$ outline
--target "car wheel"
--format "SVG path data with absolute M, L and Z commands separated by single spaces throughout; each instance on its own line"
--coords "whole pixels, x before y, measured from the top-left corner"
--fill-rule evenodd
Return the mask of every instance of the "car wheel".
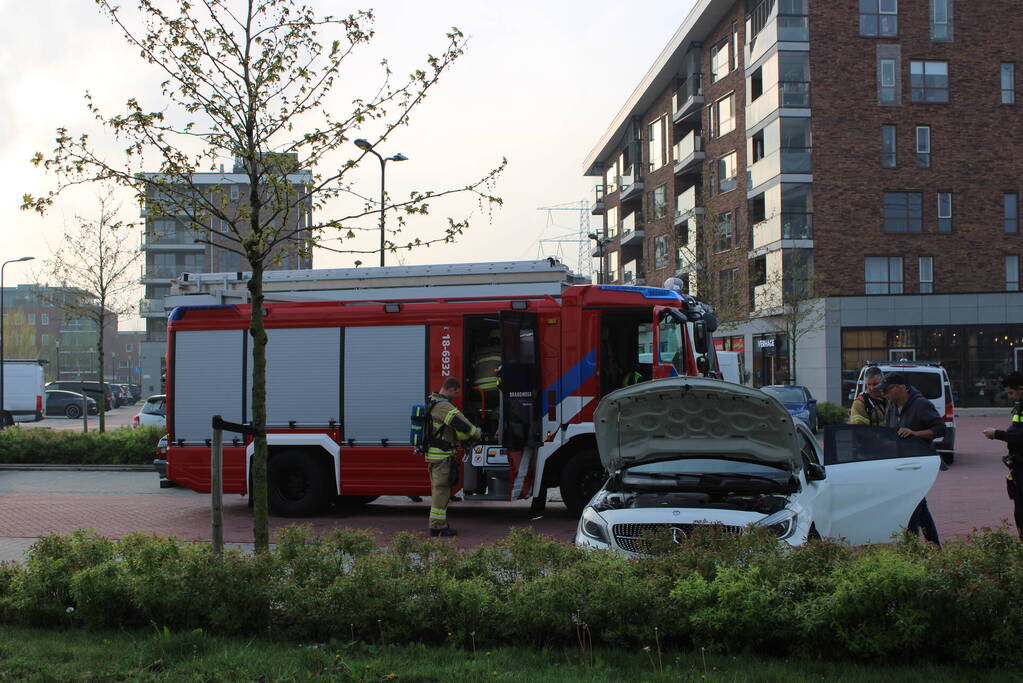
M 312 515 L 321 512 L 328 504 L 327 489 L 325 485 L 326 474 L 322 458 L 307 452 L 297 451 L 288 451 L 272 457 L 268 464 L 268 502 L 271 511 L 275 514 L 287 517 L 299 517 Z
M 69 419 L 79 419 L 82 415 L 82 410 L 80 405 L 74 404 L 70 404 L 65 408 L 64 415 Z
M 567 508 L 574 514 L 581 514 L 586 505 L 607 479 L 607 477 L 597 453 L 594 449 L 587 448 L 576 453 L 562 470 L 560 478 L 560 489 L 563 500 Z
M 816 525 L 812 523 L 808 533 L 808 537 L 807 537 L 809 541 L 818 541 L 822 540 L 822 538 L 815 526 Z

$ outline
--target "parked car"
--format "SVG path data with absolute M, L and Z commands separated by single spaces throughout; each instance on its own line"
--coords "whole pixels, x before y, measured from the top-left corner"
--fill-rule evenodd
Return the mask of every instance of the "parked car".
M 45 390 L 45 416 L 57 416 L 62 415 L 70 419 L 78 419 L 82 417 L 82 394 L 63 390 Z M 98 414 L 98 406 L 94 399 L 86 397 L 86 403 L 89 414 L 93 415 Z
M 119 406 L 122 406 L 134 404 L 135 402 L 126 386 L 121 384 L 113 384 L 112 388 L 115 393 Z
M 47 383 L 46 389 L 57 389 L 83 393 L 97 401 L 97 403 L 103 405 L 104 411 L 108 411 L 112 409 L 116 406 L 114 394 L 110 384 L 105 384 L 102 399 L 99 387 L 99 382 L 95 381 L 70 381 L 63 380 Z
M 786 543 L 795 547 L 814 537 L 842 538 L 853 544 L 887 542 L 908 522 L 910 515 L 935 481 L 940 460 L 914 439 L 901 439 L 889 428 L 842 425 L 826 427 L 823 449 L 805 423 L 793 419 L 781 405 L 755 389 L 704 378 L 680 377 L 635 385 L 607 394 L 597 407 L 594 419 L 599 456 L 610 477 L 584 509 L 575 534 L 577 545 L 639 555 L 647 551 L 650 533 L 679 541 L 701 525 L 720 524 L 726 533 L 744 533 L 750 526 L 765 527 Z
M 955 398 L 947 371 L 940 363 L 929 361 L 884 361 L 870 362 L 861 369 L 853 395 L 853 398 L 863 392 L 864 373 L 868 367 L 876 366 L 884 373 L 897 372 L 905 376 L 908 382 L 923 394 L 934 406 L 938 414 L 942 416 L 946 427 L 945 435 L 934 440 L 934 446 L 946 463 L 951 464 L 954 459 L 956 429 Z
M 817 433 L 818 426 L 817 400 L 813 398 L 809 390 L 805 386 L 791 385 L 770 385 L 759 388 L 764 392 L 776 398 L 794 418 L 798 418 L 807 424 L 812 432 Z
M 149 397 L 138 414 L 133 419 L 133 426 L 137 427 L 146 425 L 159 426 L 166 426 L 166 396 L 162 394 Z

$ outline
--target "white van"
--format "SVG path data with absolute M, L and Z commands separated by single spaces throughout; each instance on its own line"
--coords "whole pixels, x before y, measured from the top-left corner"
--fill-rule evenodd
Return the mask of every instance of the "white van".
M 719 351 L 716 352 L 718 364 L 722 379 L 736 384 L 743 384 L 743 373 L 742 353 L 735 351 Z
M 43 419 L 44 374 L 42 362 L 38 360 L 4 360 L 4 376 L 3 416 L 0 416 L 6 427 L 16 421 L 38 421 Z
M 868 367 L 876 366 L 884 373 L 898 372 L 906 377 L 908 382 L 923 394 L 933 404 L 939 415 L 943 417 L 946 429 L 946 436 L 934 440 L 934 446 L 946 463 L 953 463 L 956 427 L 954 398 L 948 374 L 939 362 L 925 361 L 869 361 L 859 373 L 853 398 L 864 392 L 863 383 L 864 373 Z

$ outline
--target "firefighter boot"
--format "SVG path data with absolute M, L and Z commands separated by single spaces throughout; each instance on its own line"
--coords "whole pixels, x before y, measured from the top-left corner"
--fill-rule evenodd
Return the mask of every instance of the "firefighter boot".
M 441 529 L 430 529 L 430 537 L 452 537 L 457 536 L 457 531 L 449 527 Z

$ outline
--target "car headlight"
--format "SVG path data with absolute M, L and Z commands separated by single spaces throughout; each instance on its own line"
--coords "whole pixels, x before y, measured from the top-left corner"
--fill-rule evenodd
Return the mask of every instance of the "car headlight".
M 768 516 L 761 520 L 756 522 L 756 526 L 765 527 L 773 534 L 780 539 L 785 539 L 791 536 L 795 532 L 798 516 L 795 511 L 786 508 Z
M 579 529 L 582 534 L 587 537 L 602 543 L 610 545 L 607 529 L 607 525 L 595 510 L 591 507 L 587 507 L 583 512 L 579 525 Z
M 810 416 L 810 412 L 807 410 L 803 410 L 796 413 L 796 417 L 797 417 L 804 420 L 808 420 Z

